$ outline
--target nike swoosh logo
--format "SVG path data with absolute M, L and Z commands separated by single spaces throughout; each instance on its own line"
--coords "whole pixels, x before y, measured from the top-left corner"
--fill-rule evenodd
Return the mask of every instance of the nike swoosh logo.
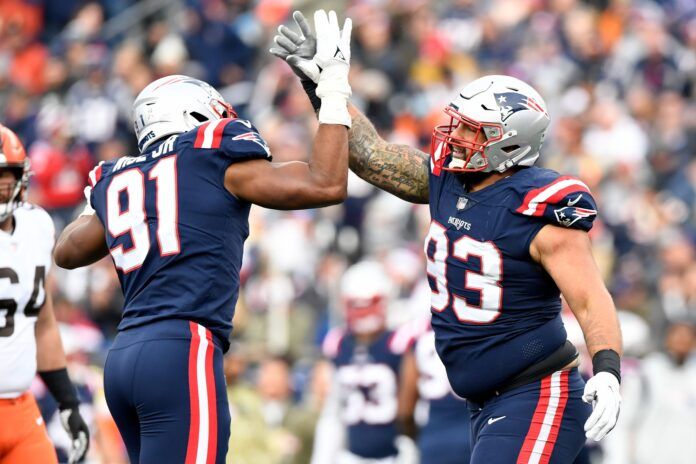
M 582 198 L 582 194 L 580 194 L 573 200 L 568 200 L 567 205 L 568 207 L 573 206 Z
M 493 418 L 492 417 L 488 419 L 488 424 L 490 425 L 496 422 L 505 418 L 507 417 L 505 416 L 499 416 L 501 417 Z

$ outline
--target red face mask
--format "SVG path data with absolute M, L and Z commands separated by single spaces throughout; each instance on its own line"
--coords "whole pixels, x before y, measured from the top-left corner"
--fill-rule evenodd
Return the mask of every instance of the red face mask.
M 383 296 L 375 296 L 369 299 L 360 299 L 346 298 L 343 300 L 348 328 L 355 333 L 369 333 L 379 331 L 384 327 L 385 319 L 385 302 Z
M 221 118 L 237 118 L 238 116 L 232 105 L 224 101 L 220 100 L 215 100 L 210 105 L 213 112 Z
M 484 170 L 488 165 L 484 152 L 486 146 L 501 139 L 503 135 L 503 129 L 501 125 L 492 123 L 481 123 L 466 117 L 449 105 L 444 111 L 450 116 L 449 124 L 436 126 L 432 134 L 430 155 L 436 171 L 443 170 L 454 172 L 475 172 Z M 465 138 L 457 137 L 454 133 L 460 125 L 469 129 L 472 136 Z M 457 166 L 452 166 L 452 160 L 455 147 L 460 148 L 459 152 L 462 156 L 458 158 Z M 471 166 L 472 157 L 479 152 L 483 162 L 476 166 Z

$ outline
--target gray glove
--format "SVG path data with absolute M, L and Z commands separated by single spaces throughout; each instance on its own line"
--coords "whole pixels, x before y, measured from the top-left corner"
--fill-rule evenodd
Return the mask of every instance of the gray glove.
M 308 22 L 300 11 L 293 12 L 293 18 L 300 31 L 299 34 L 284 25 L 279 26 L 278 33 L 274 38 L 274 42 L 277 46 L 270 49 L 270 53 L 284 60 L 288 61 L 294 73 L 303 80 L 308 79 L 317 82 L 318 76 L 309 77 L 296 65 L 300 59 L 310 60 L 315 56 L 317 49 L 317 42 L 316 37 L 312 32 Z M 288 60 L 289 55 L 295 56 Z
M 318 76 L 314 76 L 314 79 L 308 77 L 302 69 L 298 66 L 301 60 L 312 60 L 316 53 L 317 49 L 317 42 L 316 37 L 312 31 L 307 20 L 300 11 L 293 12 L 293 18 L 300 32 L 298 33 L 283 25 L 279 26 L 278 33 L 274 38 L 275 47 L 271 48 L 269 52 L 288 63 L 293 71 L 300 79 L 303 87 L 315 111 L 318 112 L 322 102 L 316 94 Z

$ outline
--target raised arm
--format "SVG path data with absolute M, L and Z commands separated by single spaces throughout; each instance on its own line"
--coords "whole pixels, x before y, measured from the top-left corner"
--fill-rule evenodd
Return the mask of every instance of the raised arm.
M 349 133 L 349 165 L 351 170 L 364 180 L 404 200 L 415 203 L 428 203 L 429 157 L 426 153 L 408 146 L 388 143 L 382 139 L 367 118 L 350 103 L 348 107 L 352 120 L 352 128 Z M 278 35 L 274 37 L 275 47 L 269 50 L 272 54 L 288 62 L 292 70 L 300 77 L 303 87 L 316 111 L 319 111 L 319 100 L 315 92 L 318 71 L 313 65 L 317 44 L 323 42 L 315 37 L 302 13 L 296 10 L 293 14 L 298 30 L 294 31 L 285 26 L 280 26 Z
M 364 180 L 406 201 L 425 204 L 429 202 L 429 155 L 419 150 L 405 145 L 388 143 L 378 135 L 376 130 L 367 117 L 353 106 L 349 104 L 349 111 L 352 117 L 352 127 L 349 133 L 349 166 L 351 170 Z
M 347 172 L 347 149 L 348 132 L 346 126 L 334 124 L 321 124 L 315 137 L 312 156 L 308 163 L 301 162 L 270 163 L 265 160 L 252 160 L 231 165 L 227 170 L 225 176 L 225 187 L 236 196 L 264 207 L 278 209 L 299 209 L 320 207 L 342 202 L 346 196 Z
M 351 125 L 351 118 L 347 108 L 347 101 L 352 92 L 348 80 L 352 23 L 350 19 L 346 19 L 342 29 L 339 28 L 337 14 L 333 11 L 317 10 L 314 15 L 315 28 L 317 33 L 316 50 L 312 60 L 305 60 L 301 65 L 306 73 L 311 74 L 316 85 L 315 97 L 318 101 L 318 117 L 320 126 L 314 140 L 312 156 L 310 162 L 269 163 L 265 161 L 251 161 L 229 166 L 225 176 L 225 185 L 228 190 L 239 197 L 263 206 L 279 209 L 298 209 L 324 206 L 342 201 L 346 197 L 348 147 L 347 142 L 347 130 Z

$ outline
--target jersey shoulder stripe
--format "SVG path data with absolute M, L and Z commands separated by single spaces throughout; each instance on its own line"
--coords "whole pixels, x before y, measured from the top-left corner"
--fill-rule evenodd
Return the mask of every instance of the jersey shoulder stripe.
M 220 120 L 207 122 L 183 135 L 182 138 L 192 145 L 193 149 L 212 150 L 234 162 L 252 159 L 271 159 L 270 149 L 265 141 L 250 121 L 237 118 L 228 118 Z
M 220 148 L 223 134 L 225 128 L 233 119 L 222 119 L 220 120 L 210 121 L 203 124 L 196 129 L 196 136 L 193 147 L 195 148 L 210 149 Z
M 512 178 L 518 178 L 513 182 L 515 194 L 513 198 L 514 202 L 511 209 L 517 214 L 535 218 L 551 224 L 588 231 L 592 228 L 592 224 L 597 214 L 597 207 L 589 187 L 581 180 L 571 176 L 562 176 L 553 170 L 531 167 L 517 173 Z
M 390 341 L 389 345 L 390 351 L 396 354 L 402 354 L 410 350 L 414 343 L 421 335 L 429 330 L 430 326 L 430 317 L 428 316 L 427 318 L 423 317 L 415 318 L 396 329 Z
M 345 329 L 341 328 L 334 328 L 329 331 L 325 337 L 322 346 L 322 351 L 325 357 L 332 359 L 336 358 L 339 352 L 340 347 L 346 333 Z
M 557 203 L 565 197 L 575 193 L 591 193 L 586 184 L 578 179 L 568 176 L 561 176 L 552 182 L 539 188 L 534 189 L 528 192 L 524 198 L 522 205 L 517 208 L 517 212 L 531 216 L 543 216 L 545 205 Z
M 104 163 L 104 161 L 100 161 L 97 166 L 94 167 L 90 172 L 88 176 L 88 180 L 91 187 L 93 187 L 98 183 L 102 176 L 102 166 Z

